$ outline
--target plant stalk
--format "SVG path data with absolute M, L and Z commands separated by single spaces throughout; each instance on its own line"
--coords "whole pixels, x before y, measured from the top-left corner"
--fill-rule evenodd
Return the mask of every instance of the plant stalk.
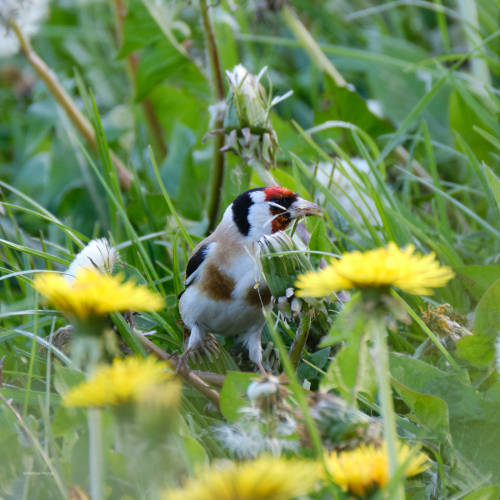
M 211 232 L 216 226 L 218 214 L 220 208 L 225 166 L 225 155 L 221 150 L 224 146 L 225 138 L 223 134 L 217 134 L 214 139 L 213 154 L 213 166 L 212 177 L 209 192 L 208 207 L 207 209 L 209 222 L 207 232 Z M 213 94 L 216 102 L 223 101 L 225 97 L 224 83 L 220 63 L 215 37 L 208 7 L 207 0 L 199 0 L 202 21 L 206 42 L 210 67 L 210 75 Z M 224 128 L 224 116 L 219 116 L 214 124 L 214 129 L 218 130 Z
M 29 63 L 48 88 L 50 92 L 55 99 L 64 110 L 74 125 L 93 149 L 96 151 L 98 146 L 95 132 L 89 120 L 80 111 L 73 100 L 60 83 L 56 76 L 45 62 L 33 49 L 29 40 L 25 37 L 17 23 L 12 19 L 8 25 L 12 29 L 18 40 L 23 53 Z M 121 187 L 125 190 L 129 190 L 132 180 L 132 175 L 116 154 L 110 150 L 111 159 L 116 170 Z
M 101 410 L 96 408 L 88 408 L 88 415 L 89 441 L 89 458 L 90 480 L 90 498 L 93 500 L 102 500 L 104 490 L 103 471 L 104 467 L 102 439 L 102 427 Z
M 178 367 L 178 372 L 180 376 L 212 402 L 217 409 L 220 409 L 220 397 L 218 392 L 213 389 L 194 372 L 190 370 L 185 364 L 180 364 Z M 134 329 L 132 330 L 143 346 L 158 358 L 168 362 L 170 364 L 172 364 L 172 357 L 142 334 Z
M 300 321 L 296 334 L 295 338 L 290 348 L 289 353 L 289 357 L 291 362 L 295 369 L 297 368 L 303 351 L 309 335 L 311 323 L 311 315 L 307 313 L 302 315 Z
M 157 116 L 153 105 L 151 101 L 147 96 L 140 100 L 144 115 L 154 138 L 156 147 L 162 159 L 168 154 L 168 150 L 164 140 L 164 133 L 163 128 Z M 115 15 L 117 27 L 117 33 L 118 43 L 122 46 L 124 35 L 124 22 L 127 12 L 124 0 L 114 0 L 115 8 Z M 127 57 L 127 63 L 130 79 L 135 91 L 137 90 L 137 74 L 139 62 L 138 54 L 130 53 Z
M 390 379 L 390 374 L 388 350 L 386 334 L 385 318 L 381 315 L 376 315 L 370 322 L 370 331 L 372 332 L 374 343 L 374 362 L 381 408 L 381 414 L 383 421 L 383 432 L 387 448 L 389 467 L 389 480 L 395 475 L 398 468 L 398 440 L 396 428 L 395 417 Z M 402 481 L 398 481 L 399 483 L 395 490 L 395 499 L 400 500 L 404 500 L 405 496 Z

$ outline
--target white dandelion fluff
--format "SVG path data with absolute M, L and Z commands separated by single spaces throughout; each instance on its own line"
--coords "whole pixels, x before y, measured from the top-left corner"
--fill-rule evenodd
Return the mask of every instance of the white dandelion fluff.
M 381 225 L 381 219 L 375 203 L 371 197 L 367 192 L 365 181 L 366 180 L 373 185 L 375 181 L 374 176 L 366 160 L 359 158 L 352 158 L 350 162 L 352 166 L 343 159 L 339 160 L 335 163 L 323 162 L 319 163 L 317 171 L 317 180 L 323 185 L 329 188 L 341 205 L 344 206 L 356 222 L 363 223 L 363 215 L 370 224 L 377 226 Z
M 15 21 L 24 35 L 29 37 L 37 33 L 42 23 L 48 15 L 48 8 L 49 0 L 0 0 L 0 57 L 8 57 L 17 53 L 20 47 L 17 38 L 13 32 L 8 26 L 10 22 Z
M 101 238 L 99 239 L 91 240 L 86 247 L 81 250 L 76 256 L 65 273 L 66 279 L 72 281 L 75 277 L 77 272 L 81 269 L 86 269 L 97 270 L 102 273 L 111 274 L 114 266 L 118 258 L 118 253 L 115 248 L 112 247 L 106 238 Z

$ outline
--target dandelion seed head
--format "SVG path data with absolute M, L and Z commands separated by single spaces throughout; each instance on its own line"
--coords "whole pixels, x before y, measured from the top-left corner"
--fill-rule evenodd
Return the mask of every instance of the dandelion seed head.
M 111 274 L 114 266 L 119 257 L 118 253 L 110 244 L 106 238 L 102 238 L 92 240 L 79 252 L 69 266 L 65 276 L 69 283 L 73 281 L 78 271 L 82 269 L 96 270 L 104 274 Z
M 48 15 L 48 8 L 49 0 L 0 0 L 0 57 L 10 57 L 18 52 L 20 47 L 16 36 L 8 26 L 9 22 L 14 21 L 16 22 L 25 36 L 29 37 L 37 33 L 42 23 Z

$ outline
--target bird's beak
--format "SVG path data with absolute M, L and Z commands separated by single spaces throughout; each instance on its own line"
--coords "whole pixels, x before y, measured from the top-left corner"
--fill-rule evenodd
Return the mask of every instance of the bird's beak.
M 288 210 L 292 219 L 299 218 L 305 216 L 322 215 L 322 211 L 320 207 L 314 203 L 301 198 L 297 198 L 290 206 Z

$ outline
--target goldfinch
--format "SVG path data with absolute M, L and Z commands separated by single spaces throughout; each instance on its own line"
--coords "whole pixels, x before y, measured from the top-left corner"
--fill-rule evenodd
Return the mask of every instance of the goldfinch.
M 183 322 L 190 331 L 187 347 L 182 359 L 199 344 L 208 332 L 228 336 L 238 336 L 247 348 L 251 359 L 263 373 L 261 335 L 265 322 L 263 310 L 270 307 L 271 299 L 270 290 L 263 281 L 257 261 L 258 242 L 264 236 L 286 229 L 293 220 L 300 217 L 320 214 L 320 207 L 299 197 L 296 193 L 278 185 L 248 190 L 237 197 L 225 210 L 222 220 L 213 233 L 197 245 L 188 261 L 185 277 L 185 290 L 180 294 L 179 311 Z

